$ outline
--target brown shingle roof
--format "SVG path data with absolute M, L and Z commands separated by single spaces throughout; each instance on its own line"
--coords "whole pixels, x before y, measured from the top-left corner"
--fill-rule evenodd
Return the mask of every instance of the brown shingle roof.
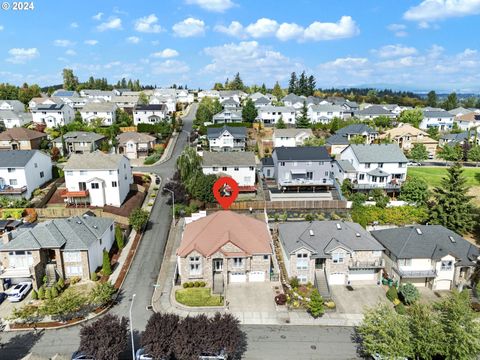
M 4 141 L 17 140 L 31 140 L 39 138 L 46 137 L 47 135 L 41 132 L 20 127 L 13 127 L 15 128 L 8 129 L 0 134 L 0 140 Z
M 188 256 L 194 250 L 206 257 L 210 256 L 221 249 L 225 245 L 230 243 L 241 249 L 243 254 L 249 256 L 255 254 L 271 254 L 270 235 L 266 224 L 263 222 L 245 215 L 241 215 L 230 211 L 220 211 L 186 225 L 180 246 L 177 251 L 177 255 L 184 257 Z M 227 257 L 232 254 L 224 252 Z

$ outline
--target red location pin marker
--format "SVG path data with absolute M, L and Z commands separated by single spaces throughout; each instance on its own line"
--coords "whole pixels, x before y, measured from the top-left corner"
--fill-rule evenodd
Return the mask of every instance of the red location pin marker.
M 214 183 L 213 188 L 213 193 L 215 198 L 220 205 L 224 209 L 228 209 L 231 205 L 236 199 L 239 193 L 239 187 L 237 182 L 233 178 L 229 177 L 221 177 Z

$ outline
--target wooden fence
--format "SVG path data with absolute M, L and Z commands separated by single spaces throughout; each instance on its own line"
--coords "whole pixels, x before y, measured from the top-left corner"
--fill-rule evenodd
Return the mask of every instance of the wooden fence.
M 247 201 L 235 202 L 230 206 L 229 210 L 249 210 L 250 208 L 253 210 L 279 210 L 302 209 L 347 209 L 347 202 L 339 200 L 292 200 L 290 201 Z M 206 210 L 215 210 L 221 207 L 217 204 L 209 204 Z
M 102 209 L 78 208 L 52 207 L 46 208 L 39 208 L 35 209 L 38 217 L 38 220 L 42 221 L 50 219 L 61 218 L 66 218 L 76 216 L 82 216 L 85 212 L 89 211 L 93 212 L 96 216 L 100 217 L 111 218 L 116 222 L 123 225 L 128 225 L 128 218 L 123 216 L 118 215 L 103 211 Z

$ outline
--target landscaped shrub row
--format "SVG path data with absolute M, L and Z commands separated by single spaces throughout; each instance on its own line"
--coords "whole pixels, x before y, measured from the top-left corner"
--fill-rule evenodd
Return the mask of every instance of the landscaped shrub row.
M 183 287 L 183 288 L 200 287 L 205 287 L 206 285 L 207 284 L 203 281 L 197 281 L 193 282 L 187 282 L 182 285 Z

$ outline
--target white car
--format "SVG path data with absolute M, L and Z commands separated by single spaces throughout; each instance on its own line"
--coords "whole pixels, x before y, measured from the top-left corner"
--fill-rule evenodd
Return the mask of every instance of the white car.
M 418 162 L 411 161 L 407 163 L 407 166 L 422 166 L 422 164 Z
M 144 349 L 142 348 L 141 348 L 136 351 L 136 360 L 153 360 L 153 357 L 148 354 L 146 354 Z
M 20 283 L 14 286 L 12 290 L 8 293 L 8 300 L 11 302 L 18 302 L 23 300 L 28 293 L 32 287 L 32 283 L 30 282 L 20 282 Z

